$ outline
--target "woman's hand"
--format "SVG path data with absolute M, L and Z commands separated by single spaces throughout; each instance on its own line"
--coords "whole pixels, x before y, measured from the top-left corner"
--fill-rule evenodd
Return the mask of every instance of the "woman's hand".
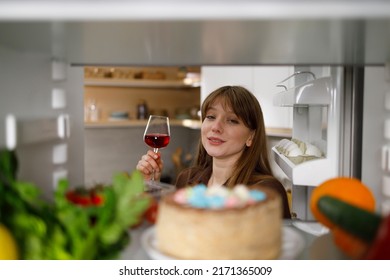
M 154 179 L 159 182 L 162 172 L 163 166 L 163 162 L 161 158 L 161 154 L 159 153 L 155 153 L 151 150 L 149 150 L 146 154 L 142 156 L 137 165 L 136 168 L 139 171 L 143 174 L 145 180 L 151 180 L 153 176 L 153 171 L 154 173 Z

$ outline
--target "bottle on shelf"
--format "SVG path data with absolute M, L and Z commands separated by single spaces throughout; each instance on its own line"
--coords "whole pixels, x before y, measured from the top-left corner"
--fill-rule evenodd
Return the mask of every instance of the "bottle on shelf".
M 145 100 L 141 99 L 137 106 L 137 119 L 147 119 L 149 116 L 148 108 L 147 104 Z

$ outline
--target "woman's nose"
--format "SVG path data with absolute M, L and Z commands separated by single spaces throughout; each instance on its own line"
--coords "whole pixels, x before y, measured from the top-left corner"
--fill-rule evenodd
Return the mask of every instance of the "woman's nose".
M 213 122 L 212 129 L 212 131 L 215 132 L 222 132 L 223 130 L 223 126 L 221 121 L 217 119 Z

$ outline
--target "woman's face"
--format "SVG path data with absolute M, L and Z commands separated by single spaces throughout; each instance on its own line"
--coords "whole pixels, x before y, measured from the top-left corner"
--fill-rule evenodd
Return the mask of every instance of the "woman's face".
M 244 124 L 230 108 L 226 107 L 225 110 L 220 101 L 215 101 L 207 111 L 201 127 L 201 138 L 203 146 L 209 155 L 215 158 L 221 159 L 225 159 L 233 157 L 237 160 L 246 146 L 251 146 L 254 132 L 244 125 Z

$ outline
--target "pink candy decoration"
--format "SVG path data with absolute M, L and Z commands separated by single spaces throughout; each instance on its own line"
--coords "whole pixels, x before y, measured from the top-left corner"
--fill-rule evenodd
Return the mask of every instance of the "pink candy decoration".
M 252 205 L 256 203 L 257 202 L 253 199 L 249 199 L 247 202 L 248 205 Z
M 225 205 L 226 208 L 234 208 L 239 206 L 240 204 L 240 202 L 238 198 L 233 196 L 229 196 L 226 200 L 224 205 Z
M 186 204 L 187 202 L 187 194 L 185 189 L 179 189 L 174 195 L 174 201 L 180 204 Z

